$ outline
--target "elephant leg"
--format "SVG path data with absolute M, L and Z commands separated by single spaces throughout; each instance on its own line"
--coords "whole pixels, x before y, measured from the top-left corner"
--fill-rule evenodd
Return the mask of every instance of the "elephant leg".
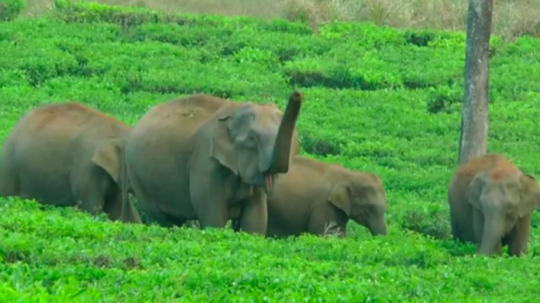
M 231 226 L 234 232 L 239 232 L 241 227 L 240 223 L 240 219 L 232 219 L 231 222 Z
M 134 194 L 137 198 L 138 204 L 142 214 L 146 217 L 145 224 L 149 225 L 153 223 L 162 227 L 169 228 L 176 226 L 182 227 L 187 220 L 175 220 L 163 212 L 157 207 L 157 203 L 147 194 L 147 191 L 143 184 L 137 176 L 137 175 L 133 173 L 129 173 L 130 171 L 128 166 L 128 175 L 131 186 Z M 132 202 L 131 204 L 130 202 L 132 210 L 136 212 L 135 207 Z
M 229 212 L 227 203 L 227 199 L 221 185 L 218 180 L 211 178 L 207 178 L 205 183 L 201 185 L 201 182 L 192 182 L 190 186 L 191 194 L 191 201 L 197 215 L 197 219 L 199 222 L 200 229 L 204 229 L 209 227 L 214 228 L 221 228 L 225 227 L 229 219 Z
M 18 194 L 18 177 L 17 179 L 18 174 L 12 169 L 7 165 L 0 168 L 0 197 L 4 197 L 15 196 Z
M 247 233 L 266 235 L 268 220 L 267 197 L 263 190 L 258 188 L 254 188 L 252 196 L 244 202 L 241 214 L 240 223 L 240 228 Z
M 110 182 L 113 180 L 108 176 L 105 179 L 99 168 L 92 165 L 87 166 L 73 166 L 69 182 L 72 186 L 72 192 L 76 202 L 76 206 L 92 215 L 96 215 L 102 212 L 105 204 L 105 200 Z
M 511 231 L 507 241 L 508 241 L 509 251 L 509 255 L 514 256 L 518 256 L 522 254 L 526 254 L 528 250 L 528 243 L 530 234 L 531 224 L 531 215 L 529 214 L 517 220 L 515 227 Z
M 122 196 L 120 191 L 116 191 L 107 197 L 106 196 L 104 203 L 103 211 L 108 214 L 109 218 L 111 221 L 115 221 L 120 219 L 122 214 Z
M 312 210 L 309 216 L 309 220 L 306 227 L 307 229 L 301 232 L 307 232 L 316 235 L 335 235 L 339 237 L 346 237 L 346 226 L 349 219 L 345 213 L 328 203 L 318 203 Z
M 227 206 L 225 198 L 221 195 L 222 196 L 218 196 L 215 192 L 211 195 L 203 194 L 198 190 L 193 197 L 192 202 L 197 215 L 197 219 L 199 222 L 200 229 L 204 229 L 209 227 L 214 228 L 222 228 L 226 226 L 228 219 L 229 221 L 228 214 L 229 215 Z
M 502 255 L 503 250 L 502 241 L 499 241 L 496 247 L 495 248 L 494 252 L 495 254 L 500 256 L 501 255 Z
M 450 219 L 452 236 L 455 241 L 464 242 L 478 243 L 480 237 L 476 236 L 474 214 L 476 211 L 475 209 L 467 208 L 461 208 L 457 209 L 451 209 L 451 214 Z M 483 221 L 483 215 L 482 218 Z
M 16 196 L 17 193 L 15 181 L 13 180 L 0 180 L 0 197 L 3 197 Z
M 225 202 L 219 199 L 217 204 L 212 205 L 208 205 L 210 201 L 207 200 L 204 204 L 199 203 L 198 207 L 196 207 L 197 215 L 199 222 L 200 228 L 203 229 L 210 227 L 213 228 L 222 228 L 226 226 L 228 219 L 228 213 L 227 208 Z
M 93 194 L 78 201 L 77 202 L 77 207 L 85 211 L 94 216 L 100 213 L 103 209 L 104 204 L 104 200 L 103 196 L 97 194 Z
M 122 215 L 123 200 L 122 199 L 122 192 L 119 190 L 115 190 L 112 194 L 108 195 L 105 199 L 103 211 L 108 214 L 110 220 L 112 221 L 123 220 Z M 128 206 L 128 217 L 125 222 L 143 223 L 139 214 L 132 203 L 128 201 L 129 205 Z M 128 196 L 129 199 L 129 193 Z
M 150 224 L 154 223 L 162 227 L 169 228 L 171 228 L 175 226 L 180 227 L 181 227 L 185 224 L 187 220 L 183 220 L 175 219 L 160 211 L 149 211 L 151 212 L 146 212 L 147 224 L 151 225 Z
M 455 219 L 453 215 L 452 214 L 450 221 L 451 225 L 451 229 L 452 235 L 454 240 L 461 240 L 461 236 L 459 230 L 459 226 L 456 219 Z

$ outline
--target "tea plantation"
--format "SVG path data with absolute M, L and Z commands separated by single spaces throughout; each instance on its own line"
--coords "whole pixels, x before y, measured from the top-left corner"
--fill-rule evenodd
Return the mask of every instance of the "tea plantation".
M 288 96 L 295 87 L 303 91 L 305 102 L 297 125 L 301 136 L 302 153 L 325 161 L 340 163 L 350 168 L 378 173 L 384 181 L 388 199 L 389 236 L 373 238 L 365 228 L 351 221 L 347 238 L 303 236 L 297 239 L 274 240 L 243 234 L 234 234 L 231 229 L 201 231 L 193 228 L 164 229 L 157 226 L 136 226 L 108 222 L 104 216 L 94 218 L 77 210 L 47 207 L 18 199 L 0 199 L 0 302 L 534 302 L 540 289 L 540 214 L 535 212 L 529 254 L 520 258 L 475 256 L 476 247 L 451 241 L 446 197 L 449 178 L 456 166 L 463 87 L 465 47 L 465 33 L 399 30 L 364 24 L 332 23 L 321 26 L 316 36 L 307 25 L 279 20 L 270 22 L 244 17 L 169 15 L 140 9 L 58 1 L 48 17 L 36 19 L 17 18 L 0 23 L 0 143 L 21 115 L 36 105 L 71 100 L 85 103 L 133 125 L 154 104 L 201 91 L 239 101 L 274 102 L 283 110 Z M 540 111 L 540 40 L 522 37 L 508 44 L 493 36 L 490 66 L 490 126 L 489 151 L 503 153 L 527 172 L 540 177 L 540 131 L 537 124 Z

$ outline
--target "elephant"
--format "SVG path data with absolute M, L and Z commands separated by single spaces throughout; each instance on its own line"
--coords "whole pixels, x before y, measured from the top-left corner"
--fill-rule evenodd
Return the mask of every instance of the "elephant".
M 266 236 L 279 238 L 290 236 L 298 236 L 303 233 L 318 235 L 324 235 L 329 223 L 333 220 L 341 231 L 341 236 L 346 236 L 346 226 L 349 219 L 368 228 L 372 235 L 387 235 L 387 225 L 385 221 L 385 214 L 387 206 L 386 196 L 382 180 L 376 174 L 357 171 L 346 168 L 341 165 L 329 163 L 299 155 L 294 155 L 291 160 L 291 166 L 289 171 L 276 180 L 275 189 L 268 198 L 268 224 Z M 237 221 L 233 221 L 233 230 L 238 231 Z
M 276 105 L 270 103 L 262 104 L 233 101 L 206 94 L 197 94 L 157 104 L 148 110 L 134 126 L 126 147 L 127 172 L 140 208 L 146 215 L 149 224 L 156 223 L 163 227 L 181 226 L 188 220 L 198 220 L 201 229 L 225 227 L 229 219 L 239 219 L 241 228 L 247 233 L 265 235 L 267 223 L 267 194 L 273 190 L 273 185 L 278 176 L 288 171 L 291 154 L 298 153 L 299 145 L 295 124 L 300 112 L 303 96 L 296 91 L 291 94 L 286 110 L 283 114 Z
M 449 184 L 448 199 L 450 209 L 451 229 L 454 240 L 465 242 L 477 243 L 477 255 L 501 255 L 503 246 L 508 245 L 510 256 L 517 256 L 527 253 L 531 224 L 531 214 L 540 203 L 540 189 L 534 176 L 524 173 L 502 154 L 489 153 L 482 156 L 474 158 L 458 167 L 454 173 Z
M 141 223 L 141 218 L 127 195 L 130 190 L 124 163 L 124 148 L 131 131 L 131 127 L 118 120 L 99 111 L 76 102 L 42 104 L 30 110 L 19 119 L 4 141 L 0 156 L 0 197 L 16 196 L 26 199 L 33 199 L 45 205 L 65 206 L 76 206 L 92 215 L 96 215 L 103 210 L 111 221 L 121 220 L 128 223 Z

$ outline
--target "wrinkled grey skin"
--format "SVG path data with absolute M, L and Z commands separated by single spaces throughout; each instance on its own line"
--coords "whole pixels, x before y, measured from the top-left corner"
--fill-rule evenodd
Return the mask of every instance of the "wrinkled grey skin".
M 290 170 L 278 179 L 274 190 L 268 199 L 269 213 L 267 236 L 278 237 L 297 236 L 303 233 L 322 235 L 326 232 L 333 233 L 328 228 L 333 220 L 337 224 L 332 228 L 338 228 L 342 236 L 346 236 L 346 226 L 349 219 L 368 228 L 372 235 L 387 235 L 387 226 L 385 220 L 385 213 L 387 206 L 385 193 L 381 179 L 374 174 L 350 170 L 340 165 L 325 162 L 297 155 L 292 158 Z M 237 229 L 237 222 L 233 222 L 233 229 Z
M 486 154 L 486 155 L 473 159 L 459 167 L 453 175 L 449 185 L 448 200 L 450 207 L 452 234 L 455 240 L 474 243 L 478 245 L 477 253 L 484 255 L 501 255 L 503 246 L 508 245 L 510 255 L 517 256 L 527 253 L 531 224 L 531 214 L 540 203 L 540 189 L 535 178 L 531 175 L 525 174 L 507 159 L 503 156 L 498 154 Z
M 188 220 L 198 220 L 202 229 L 208 227 L 223 228 L 229 219 L 238 219 L 243 230 L 249 233 L 266 234 L 267 214 L 266 194 L 271 191 L 276 175 L 287 172 L 291 153 L 297 153 L 299 148 L 295 127 L 301 104 L 301 94 L 294 93 L 284 114 L 274 104 L 239 103 L 207 95 L 196 95 L 159 104 L 150 109 L 135 125 L 127 145 L 128 174 L 141 209 L 147 216 L 150 223 L 154 222 L 166 227 L 181 226 Z
M 29 111 L 20 119 L 3 143 L 0 158 L 0 197 L 17 196 L 26 199 L 34 199 L 44 204 L 50 204 L 58 206 L 77 206 L 94 215 L 104 210 L 112 221 L 121 219 L 122 213 L 123 197 L 126 205 L 123 222 L 141 223 L 141 218 L 127 197 L 128 187 L 123 162 L 124 145 L 131 130 L 129 126 L 96 110 L 75 102 L 42 105 Z

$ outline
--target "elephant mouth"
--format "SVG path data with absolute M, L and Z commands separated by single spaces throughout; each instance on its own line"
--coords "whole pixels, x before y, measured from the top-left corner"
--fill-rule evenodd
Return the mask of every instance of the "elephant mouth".
M 275 183 L 276 179 L 278 176 L 269 172 L 265 172 L 249 180 L 246 180 L 246 183 L 252 186 L 262 189 L 266 195 L 270 196 L 275 188 Z
M 274 189 L 275 185 L 275 181 L 276 175 L 275 175 L 270 172 L 265 172 L 257 178 L 255 182 L 250 183 L 254 186 L 261 188 L 267 196 L 271 195 Z
M 272 192 L 273 188 L 273 175 L 270 173 L 266 173 L 265 176 L 266 186 L 266 190 L 265 190 L 267 194 Z

